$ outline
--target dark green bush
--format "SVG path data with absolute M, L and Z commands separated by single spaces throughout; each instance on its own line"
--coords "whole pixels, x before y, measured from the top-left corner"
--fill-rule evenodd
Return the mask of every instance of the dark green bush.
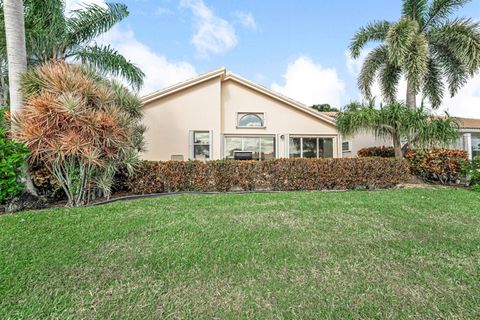
M 464 172 L 468 178 L 470 186 L 471 186 L 472 190 L 480 192 L 480 156 L 477 156 L 472 160 L 465 163 L 464 168 L 463 167 Z
M 28 156 L 28 151 L 23 144 L 12 141 L 8 136 L 9 125 L 6 119 L 6 109 L 0 106 L 0 202 L 3 202 L 19 194 L 23 189 L 23 185 L 19 181 L 22 172 L 22 168 L 25 164 Z
M 360 157 L 378 157 L 391 158 L 395 157 L 395 155 L 394 148 L 392 147 L 380 146 L 382 147 L 369 147 L 360 149 L 356 154 Z
M 350 159 L 281 159 L 265 161 L 235 161 L 229 160 L 210 161 L 205 163 L 196 161 L 180 162 L 173 161 L 163 162 L 143 162 L 136 174 L 129 179 L 126 184 L 130 192 L 138 194 L 189 191 L 213 191 L 272 190 L 282 191 L 293 190 L 323 190 L 327 189 L 384 188 L 392 187 L 405 180 L 408 175 L 408 167 L 405 161 L 379 158 L 352 158 Z

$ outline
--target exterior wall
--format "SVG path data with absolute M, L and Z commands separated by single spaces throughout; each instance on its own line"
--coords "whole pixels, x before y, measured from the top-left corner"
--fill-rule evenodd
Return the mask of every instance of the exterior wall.
M 183 155 L 184 159 L 188 160 L 190 151 L 189 130 L 199 130 L 212 131 L 212 159 L 220 159 L 221 114 L 220 99 L 221 92 L 220 77 L 219 77 L 162 98 L 147 103 L 144 107 L 144 115 L 143 122 L 147 129 L 145 135 L 146 147 L 147 151 L 142 154 L 142 158 L 146 160 L 170 160 L 172 155 Z
M 347 138 L 343 138 L 343 141 L 350 141 L 350 152 L 343 152 L 343 157 L 357 157 L 357 154 L 360 149 L 368 147 L 392 146 L 393 146 L 392 142 L 387 139 L 377 138 L 374 133 L 367 132 L 357 134 L 353 137 Z
M 334 157 L 342 156 L 340 151 L 339 153 L 338 136 L 335 126 L 323 121 L 278 100 L 257 92 L 250 88 L 231 80 L 227 80 L 222 83 L 222 93 L 221 97 L 222 105 L 222 131 L 224 135 L 275 135 L 277 139 L 277 157 L 288 157 L 287 142 L 289 135 L 308 136 L 319 136 L 333 138 L 333 145 Z M 265 114 L 265 128 L 237 128 L 237 113 L 244 112 L 260 112 Z

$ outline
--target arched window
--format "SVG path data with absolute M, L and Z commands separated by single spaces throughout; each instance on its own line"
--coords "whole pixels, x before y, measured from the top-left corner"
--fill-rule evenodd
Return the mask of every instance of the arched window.
M 239 127 L 264 127 L 264 122 L 260 115 L 251 113 L 247 113 L 249 114 L 243 114 L 239 115 L 238 126 Z

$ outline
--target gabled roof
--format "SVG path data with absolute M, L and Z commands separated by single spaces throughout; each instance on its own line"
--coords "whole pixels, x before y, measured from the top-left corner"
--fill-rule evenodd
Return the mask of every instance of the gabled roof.
M 141 98 L 141 99 L 144 104 L 167 96 L 215 78 L 220 77 L 222 81 L 233 81 L 243 85 L 255 91 L 281 102 L 321 120 L 335 126 L 335 121 L 330 117 L 314 110 L 301 103 L 269 89 L 265 87 L 252 82 L 235 74 L 228 71 L 224 67 L 202 74 L 194 78 L 146 95 Z

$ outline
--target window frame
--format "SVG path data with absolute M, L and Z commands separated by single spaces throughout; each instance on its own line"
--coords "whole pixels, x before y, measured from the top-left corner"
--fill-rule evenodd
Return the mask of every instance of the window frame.
M 250 135 L 232 134 L 228 134 L 223 136 L 223 145 L 222 158 L 227 160 L 227 138 L 237 138 L 241 139 L 241 148 L 240 152 L 249 152 L 256 153 L 252 151 L 245 150 L 245 145 L 244 138 L 254 138 L 259 139 L 258 144 L 259 150 L 258 148 L 259 159 L 255 161 L 267 161 L 261 158 L 262 150 L 262 138 L 269 138 L 273 139 L 273 153 L 274 159 L 278 159 L 278 154 L 277 135 Z
M 351 141 L 342 141 L 342 145 L 341 148 L 343 153 L 348 153 L 352 151 L 351 145 Z M 345 151 L 343 147 L 346 142 L 347 146 L 347 148 Z
M 196 160 L 201 161 L 200 159 L 196 159 L 195 151 L 195 147 L 198 146 L 208 146 L 209 154 L 208 159 L 206 156 L 206 161 L 212 160 L 212 145 L 213 135 L 211 130 L 191 130 L 190 133 L 189 137 L 190 141 L 190 146 L 189 151 L 190 155 L 189 159 L 192 160 Z M 196 143 L 195 140 L 195 134 L 198 133 L 206 133 L 209 135 L 209 139 L 208 144 L 206 143 Z
M 302 135 L 288 135 L 288 144 L 286 150 L 289 159 L 290 158 L 291 158 L 290 147 L 291 142 L 290 139 L 296 139 L 294 138 L 300 139 L 300 158 L 304 158 L 303 141 L 304 138 L 312 138 L 316 139 L 316 157 L 310 159 L 330 159 L 335 157 L 334 138 L 335 137 L 326 136 L 322 136 Z M 329 139 L 332 141 L 332 157 L 319 157 L 320 151 L 320 145 L 319 140 L 322 139 L 324 140 Z M 323 154 L 325 154 L 325 150 L 323 148 Z
M 265 129 L 266 127 L 266 116 L 265 112 L 237 112 L 236 115 L 236 121 L 235 121 L 237 130 L 238 129 Z M 252 115 L 256 116 L 261 120 L 262 124 L 262 126 L 242 126 L 239 124 L 241 119 L 248 115 Z

